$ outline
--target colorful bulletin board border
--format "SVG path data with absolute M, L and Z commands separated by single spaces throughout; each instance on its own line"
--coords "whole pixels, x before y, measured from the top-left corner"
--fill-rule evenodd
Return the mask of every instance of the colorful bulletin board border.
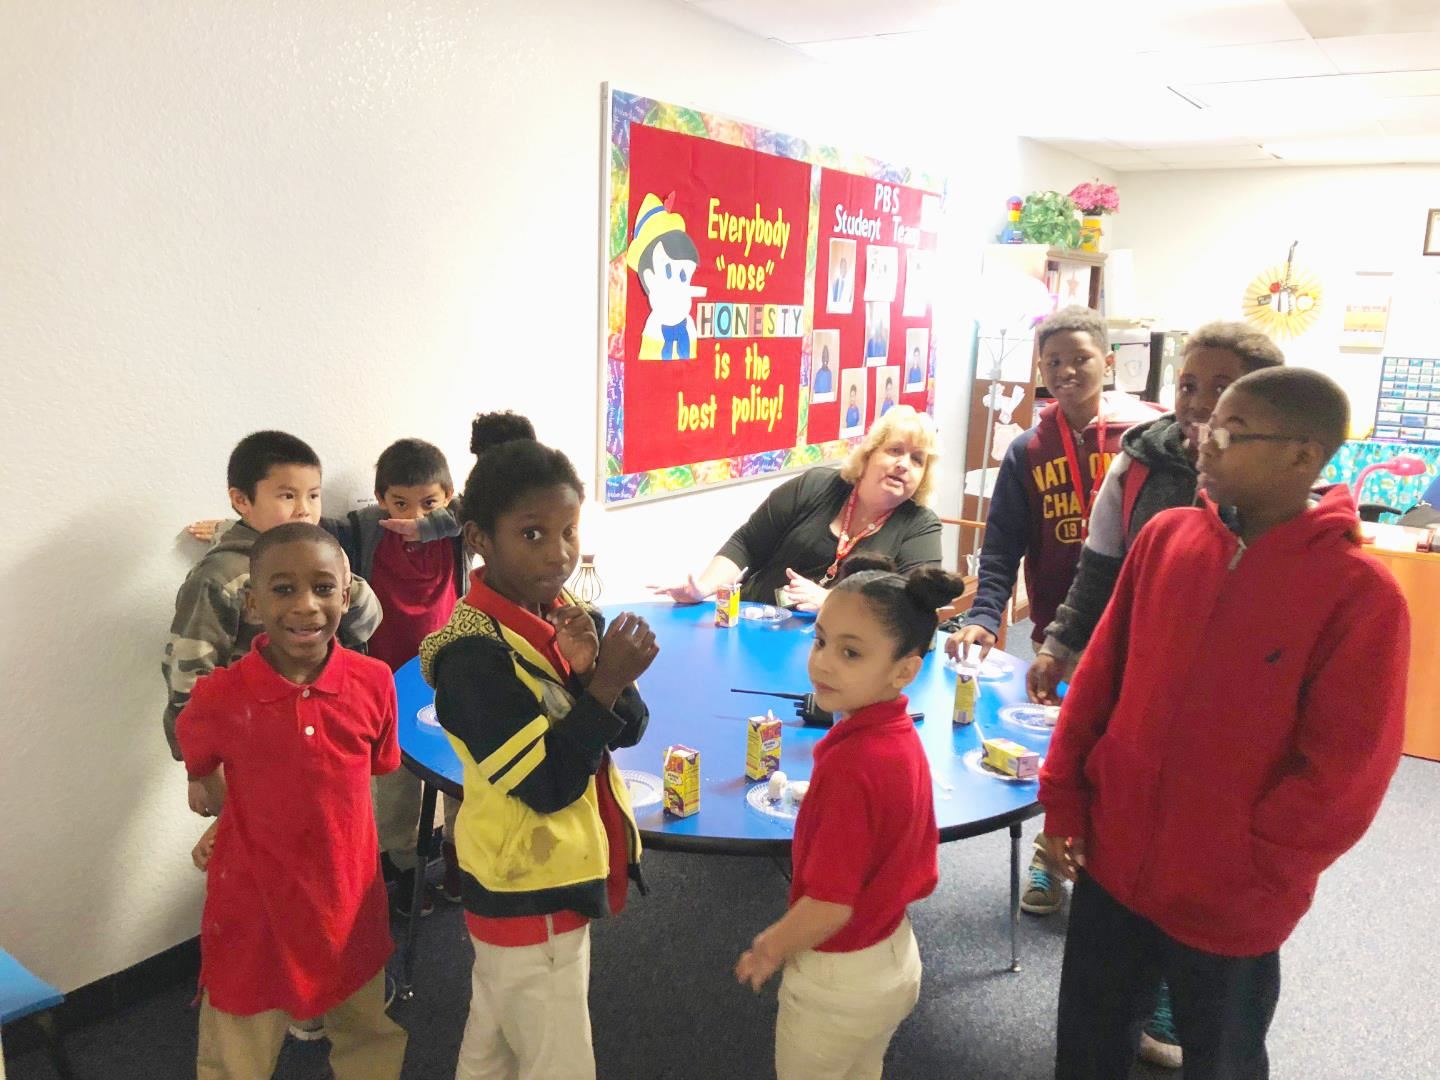
M 757 126 L 604 86 L 606 150 L 603 172 L 605 205 L 603 251 L 605 285 L 602 308 L 600 491 L 603 504 L 623 504 L 776 475 L 845 457 L 861 434 L 811 441 L 811 344 L 815 327 L 817 250 L 820 242 L 821 180 L 838 172 L 865 180 L 922 190 L 937 209 L 944 204 L 944 180 L 861 155 L 849 154 Z M 636 309 L 629 295 L 633 275 L 627 261 L 646 211 L 662 222 L 670 213 L 669 206 L 642 204 L 632 227 L 632 126 L 691 136 L 810 166 L 808 222 L 788 221 L 788 227 L 797 231 L 804 225 L 803 301 L 800 309 L 780 307 L 777 315 L 757 304 L 752 310 L 754 323 L 776 321 L 784 328 L 775 336 L 799 339 L 798 391 L 790 404 L 797 422 L 794 446 L 626 472 L 626 347 L 640 336 L 625 325 Z M 935 334 L 927 306 L 924 343 L 924 410 L 934 414 Z M 669 327 L 664 342 L 646 337 L 638 355 L 660 360 L 656 350 L 693 349 L 677 356 L 698 356 L 698 342 L 691 344 L 681 325 L 679 342 L 670 340 L 676 328 Z M 719 319 L 726 304 L 697 304 L 693 313 L 698 319 Z M 895 372 L 907 394 L 915 388 L 910 372 L 898 367 Z M 692 331 L 704 335 L 708 324 L 691 322 Z M 755 226 L 758 239 L 762 213 L 757 205 Z M 734 318 L 739 319 L 741 305 L 734 304 Z M 921 405 L 918 393 L 908 404 Z M 826 405 L 837 414 L 839 405 Z

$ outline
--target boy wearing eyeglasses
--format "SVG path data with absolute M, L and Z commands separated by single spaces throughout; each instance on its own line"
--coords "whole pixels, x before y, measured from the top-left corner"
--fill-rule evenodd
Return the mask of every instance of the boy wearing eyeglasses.
M 1040 800 L 1047 811 L 1042 841 L 1053 863 L 1075 882 L 1062 971 L 1057 1035 L 1057 1080 L 1107 1080 L 1127 1074 L 1161 979 L 1170 985 L 1187 1080 L 1268 1077 L 1265 1037 L 1279 996 L 1279 949 L 1310 905 L 1319 875 L 1362 836 L 1376 812 L 1400 756 L 1409 634 L 1406 605 L 1390 573 L 1360 549 L 1355 509 L 1347 488 L 1332 487 L 1312 501 L 1311 486 L 1348 431 L 1348 405 L 1336 383 L 1312 370 L 1274 367 L 1233 382 L 1202 429 L 1198 466 L 1203 506 L 1166 511 L 1145 527 L 1131 549 L 1112 599 L 1077 669 L 1041 774 Z

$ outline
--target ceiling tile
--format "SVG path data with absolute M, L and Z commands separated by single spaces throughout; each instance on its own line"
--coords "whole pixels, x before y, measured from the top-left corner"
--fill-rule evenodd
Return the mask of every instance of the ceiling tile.
M 1440 31 L 1424 33 L 1384 34 L 1330 38 L 1316 42 L 1317 46 L 1332 60 L 1341 73 L 1351 73 L 1431 69 L 1440 68 Z
M 1432 0 L 1304 0 L 1289 0 L 1290 7 L 1311 36 L 1320 38 L 1401 32 L 1440 30 L 1440 11 Z
M 1171 85 L 1191 83 L 1202 84 L 1257 79 L 1293 78 L 1337 73 L 1336 66 L 1314 41 L 1308 39 L 1210 48 L 1199 47 L 1144 53 L 1120 62 L 1132 67 L 1136 76 L 1150 78 Z
M 1266 159 L 1271 156 L 1260 149 L 1258 143 L 1244 146 L 1197 146 L 1185 148 L 1151 149 L 1152 156 L 1167 164 L 1190 164 L 1223 162 L 1230 163 Z

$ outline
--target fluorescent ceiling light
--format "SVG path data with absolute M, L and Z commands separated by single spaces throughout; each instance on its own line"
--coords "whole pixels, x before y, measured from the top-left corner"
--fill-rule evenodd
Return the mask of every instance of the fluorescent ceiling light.
M 1430 136 L 1400 137 L 1362 137 L 1275 141 L 1263 144 L 1261 149 L 1279 159 L 1287 162 L 1326 161 L 1369 161 L 1402 162 L 1440 160 L 1440 137 Z

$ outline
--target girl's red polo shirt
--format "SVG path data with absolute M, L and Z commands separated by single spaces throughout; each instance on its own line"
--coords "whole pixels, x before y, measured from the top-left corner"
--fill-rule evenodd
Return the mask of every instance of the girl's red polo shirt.
M 792 850 L 793 875 L 789 901 L 793 906 L 801 897 L 853 907 L 853 917 L 838 933 L 816 948 L 828 952 L 853 952 L 877 944 L 897 930 L 909 904 L 932 893 L 938 881 L 938 838 L 931 775 L 922 745 L 908 712 L 907 697 L 866 707 L 839 722 L 816 746 L 811 784 L 798 816 Z

